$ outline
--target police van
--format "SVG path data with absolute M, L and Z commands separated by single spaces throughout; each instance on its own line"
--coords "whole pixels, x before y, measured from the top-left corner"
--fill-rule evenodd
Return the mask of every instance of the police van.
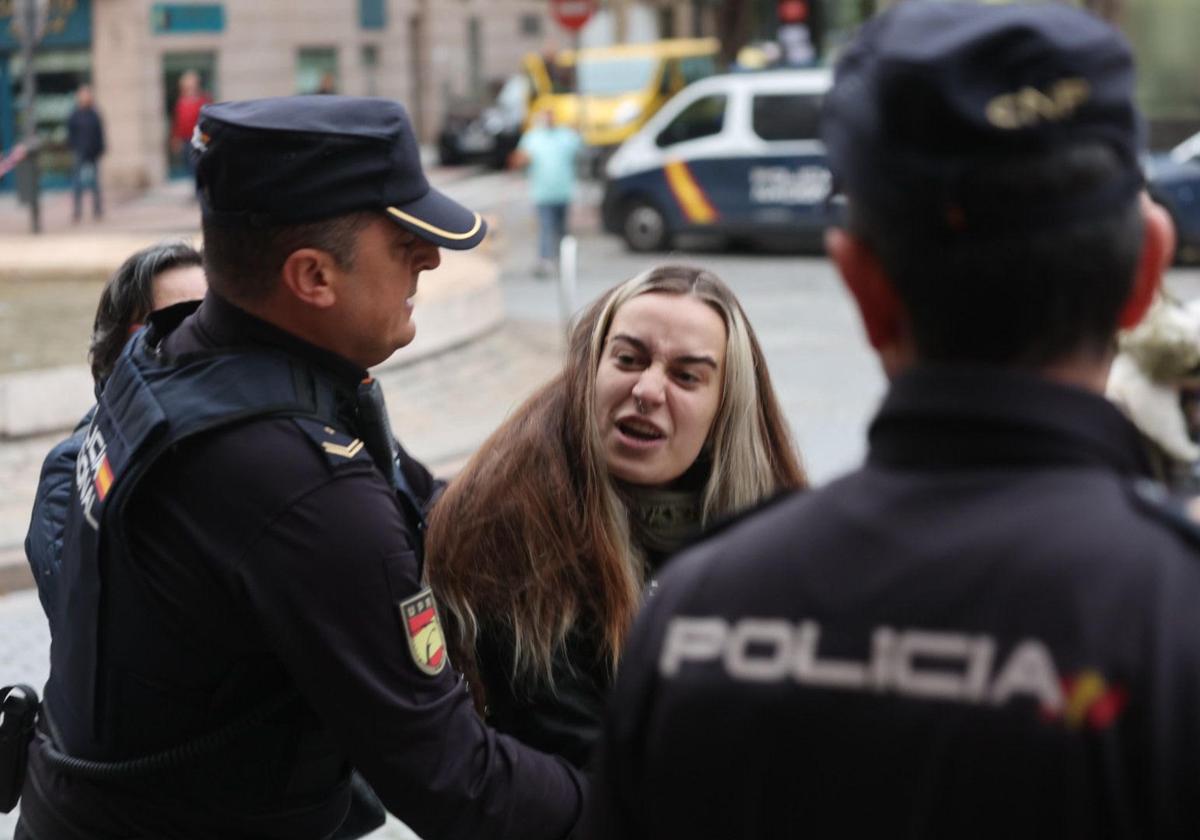
M 835 207 L 828 201 L 831 179 L 819 133 L 822 98 L 832 84 L 832 74 L 827 68 L 727 74 L 697 81 L 679 93 L 618 149 L 608 163 L 603 211 L 604 229 L 621 235 L 632 251 L 652 251 L 667 248 L 676 234 L 688 232 L 716 232 L 734 236 L 779 234 L 815 240 L 834 219 Z

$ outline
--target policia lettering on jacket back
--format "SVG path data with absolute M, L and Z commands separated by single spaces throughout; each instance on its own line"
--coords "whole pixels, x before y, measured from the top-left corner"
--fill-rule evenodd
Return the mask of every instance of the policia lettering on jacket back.
M 438 267 L 439 247 L 474 248 L 487 230 L 480 218 L 428 186 L 406 114 L 397 103 L 327 95 L 208 105 L 200 118 L 196 146 L 209 294 L 195 310 L 165 309 L 130 343 L 105 386 L 77 464 L 75 497 L 68 513 L 45 703 L 22 794 L 19 836 L 42 840 L 95 836 L 328 838 L 360 836 L 372 823 L 355 804 L 379 801 L 425 837 L 562 839 L 578 819 L 582 782 L 563 761 L 534 752 L 483 727 L 442 646 L 436 606 L 421 579 L 423 512 L 440 486 L 394 439 L 378 382 L 367 371 L 413 338 L 412 299 L 419 274 Z

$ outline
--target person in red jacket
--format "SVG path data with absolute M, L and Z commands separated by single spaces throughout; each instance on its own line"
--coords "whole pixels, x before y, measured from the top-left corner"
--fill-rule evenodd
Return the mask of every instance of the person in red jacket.
M 194 176 L 194 166 L 190 148 L 190 142 L 202 107 L 212 101 L 211 97 L 201 89 L 199 76 L 194 70 L 188 70 L 179 79 L 179 94 L 174 110 L 171 138 L 172 154 L 181 156 L 189 174 Z

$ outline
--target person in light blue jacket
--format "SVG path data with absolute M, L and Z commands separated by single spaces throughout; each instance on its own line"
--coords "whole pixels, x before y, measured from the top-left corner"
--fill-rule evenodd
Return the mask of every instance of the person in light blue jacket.
M 553 111 L 545 109 L 536 113 L 532 126 L 522 137 L 513 155 L 513 165 L 527 168 L 530 196 L 537 210 L 539 232 L 538 243 L 539 260 L 535 268 L 535 276 L 548 276 L 555 272 L 560 243 L 566 232 L 567 215 L 575 186 L 575 159 L 583 145 L 580 136 L 571 128 L 556 124 Z

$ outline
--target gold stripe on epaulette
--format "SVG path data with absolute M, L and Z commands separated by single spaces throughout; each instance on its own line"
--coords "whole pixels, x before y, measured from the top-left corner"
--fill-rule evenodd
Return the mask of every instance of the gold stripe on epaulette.
M 330 454 L 340 456 L 348 459 L 356 456 L 362 449 L 364 444 L 361 440 L 356 439 L 345 445 L 341 445 L 323 441 L 322 446 L 325 451 Z

